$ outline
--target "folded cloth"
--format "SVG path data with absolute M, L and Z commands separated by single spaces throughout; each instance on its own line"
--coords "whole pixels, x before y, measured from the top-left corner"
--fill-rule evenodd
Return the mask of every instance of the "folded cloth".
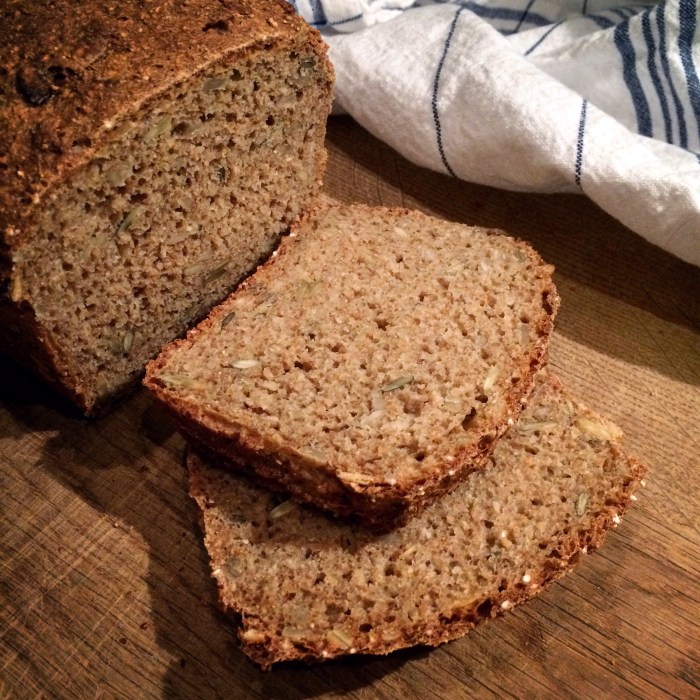
M 295 8 L 324 34 L 336 72 L 335 103 L 371 132 L 417 164 L 470 181 L 513 190 L 541 192 L 583 192 L 607 212 L 651 242 L 689 262 L 700 266 L 700 13 L 696 0 L 636 3 L 619 0 L 463 0 L 459 2 L 414 2 L 410 0 L 295 0 Z

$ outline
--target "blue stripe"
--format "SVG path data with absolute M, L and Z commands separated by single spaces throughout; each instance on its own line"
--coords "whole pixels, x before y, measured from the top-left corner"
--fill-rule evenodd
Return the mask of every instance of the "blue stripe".
M 439 83 L 442 71 L 459 16 L 465 7 L 459 7 L 456 12 L 449 29 L 445 43 L 443 52 L 438 65 L 433 87 L 432 104 L 432 108 L 437 140 L 438 150 L 442 161 L 448 173 L 455 177 L 457 176 L 449 163 L 446 156 L 442 140 L 442 130 L 439 118 L 438 107 L 437 103 Z
M 462 8 L 468 9 L 478 16 L 487 19 L 497 19 L 517 22 L 523 19 L 523 11 L 515 9 L 500 7 L 485 7 L 471 0 L 467 0 L 459 3 Z M 551 24 L 551 20 L 540 14 L 536 13 L 529 13 L 526 11 L 524 21 L 529 24 L 537 26 L 546 26 Z
M 599 28 L 603 29 L 607 29 L 615 25 L 615 23 L 609 19 L 605 17 L 598 15 L 587 15 L 587 18 L 597 24 Z
M 575 174 L 575 182 L 577 186 L 581 187 L 581 180 L 584 142 L 585 128 L 588 101 L 584 98 L 582 105 L 581 114 L 579 123 L 577 140 L 575 164 L 574 170 Z
M 559 26 L 564 22 L 560 21 L 553 25 L 541 36 L 539 40 L 528 49 L 524 54 L 526 56 L 532 53 L 552 32 Z
M 363 13 L 350 17 L 339 20 L 331 21 L 326 20 L 320 21 L 315 21 L 308 23 L 312 26 L 317 28 L 322 27 L 329 27 L 351 22 L 359 20 L 363 17 Z
M 663 116 L 666 142 L 672 143 L 672 128 L 670 111 L 667 100 L 656 65 L 655 58 L 656 48 L 650 22 L 649 11 L 643 13 L 642 22 L 642 29 L 644 38 L 647 45 L 647 66 L 652 83 L 658 96 Z
M 633 103 L 637 120 L 637 129 L 640 134 L 646 136 L 652 136 L 652 127 L 649 106 L 642 86 L 636 71 L 636 58 L 635 51 L 630 39 L 628 22 L 624 22 L 616 26 L 614 33 L 615 44 L 622 58 L 623 77 Z
M 522 25 L 526 20 L 528 16 L 529 11 L 536 1 L 537 0 L 529 0 L 529 1 L 522 14 L 514 31 L 516 34 L 520 29 Z
M 679 12 L 680 27 L 678 39 L 678 46 L 682 64 L 686 75 L 687 91 L 698 128 L 698 136 L 700 139 L 700 82 L 695 67 L 692 54 L 693 43 L 696 27 L 696 17 L 695 0 L 680 0 Z
M 666 41 L 665 15 L 666 3 L 662 2 L 656 9 L 657 26 L 659 33 L 659 55 L 663 72 L 670 89 L 676 113 L 678 118 L 679 134 L 679 140 L 681 148 L 687 148 L 687 134 L 685 122 L 684 109 L 675 88 L 671 74 Z
M 309 0 L 310 5 L 312 14 L 312 22 L 309 24 L 317 25 L 321 25 L 327 21 L 322 5 L 321 0 Z

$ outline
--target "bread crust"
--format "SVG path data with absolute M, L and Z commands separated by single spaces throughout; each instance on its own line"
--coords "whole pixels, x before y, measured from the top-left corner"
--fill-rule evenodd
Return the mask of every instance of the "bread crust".
M 147 368 L 144 383 L 171 415 L 189 439 L 218 454 L 234 468 L 255 476 L 269 488 L 290 493 L 300 501 L 311 503 L 342 517 L 351 517 L 379 531 L 387 531 L 401 525 L 458 484 L 471 472 L 483 467 L 498 440 L 518 417 L 532 390 L 536 373 L 546 363 L 548 342 L 560 301 L 551 276 L 553 271 L 530 246 L 520 240 L 514 242 L 540 272 L 538 290 L 545 312 L 533 328 L 537 339 L 519 365 L 522 380 L 508 395 L 506 408 L 500 420 L 483 426 L 481 438 L 452 456 L 454 461 L 440 471 L 421 475 L 410 481 L 365 484 L 342 479 L 331 465 L 319 463 L 292 446 L 269 441 L 251 426 L 230 421 L 202 402 L 188 400 L 169 389 L 158 377 L 173 354 L 183 347 L 191 347 L 230 312 L 228 301 L 216 308 L 205 321 L 188 333 L 187 337 L 168 346 Z M 321 204 L 301 218 L 292 228 L 294 235 L 284 239 L 275 256 L 259 268 L 258 272 L 270 272 L 272 278 L 283 273 L 280 261 L 292 252 L 308 227 L 334 205 Z M 381 212 L 387 215 L 428 217 L 416 211 L 352 205 L 359 213 Z M 241 283 L 234 296 L 257 284 L 257 273 Z M 485 229 L 489 235 L 508 235 L 496 229 Z

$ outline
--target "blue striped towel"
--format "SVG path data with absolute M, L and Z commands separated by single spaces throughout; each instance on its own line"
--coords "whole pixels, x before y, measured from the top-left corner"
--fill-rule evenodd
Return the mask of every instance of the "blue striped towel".
M 336 108 L 351 114 L 359 123 L 415 163 L 474 182 L 515 190 L 541 192 L 582 192 L 617 219 L 653 243 L 689 262 L 700 266 L 700 13 L 697 0 L 636 1 L 616 0 L 464 0 L 449 2 L 402 0 L 294 0 L 294 7 L 312 24 L 323 31 L 336 72 Z

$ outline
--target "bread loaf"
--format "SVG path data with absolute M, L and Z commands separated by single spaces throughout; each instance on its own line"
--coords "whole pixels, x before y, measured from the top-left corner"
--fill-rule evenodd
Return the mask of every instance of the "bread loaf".
M 167 342 L 180 335 L 270 253 L 288 224 L 308 206 L 318 190 L 325 162 L 324 131 L 331 98 L 332 71 L 321 38 L 281 0 L 160 0 L 107 3 L 58 0 L 50 3 L 19 0 L 4 12 L 0 34 L 0 286 L 1 346 L 20 361 L 31 365 L 89 413 L 135 381 L 146 363 Z
M 617 524 L 643 474 L 643 467 L 620 450 L 618 428 L 573 401 L 554 378 L 543 377 L 519 421 L 498 443 L 485 468 L 398 530 L 381 535 L 328 518 L 316 510 L 276 496 L 190 452 L 188 458 L 191 494 L 200 507 L 207 547 L 222 609 L 234 615 L 243 651 L 263 667 L 289 659 L 325 659 L 347 654 L 383 654 L 415 644 L 437 645 L 465 634 L 476 624 L 504 612 L 540 592 L 546 584 L 562 575 L 586 553 L 600 545 L 607 530 Z
M 484 463 L 497 437 L 505 431 L 531 389 L 534 373 L 543 361 L 558 299 L 551 277 L 551 270 L 528 245 L 496 232 L 442 221 L 417 212 L 357 206 L 323 206 L 296 225 L 277 253 L 186 339 L 170 346 L 148 367 L 146 382 L 161 402 L 175 413 L 184 432 L 269 485 L 343 516 L 353 515 L 369 525 L 385 530 L 404 521 Z

